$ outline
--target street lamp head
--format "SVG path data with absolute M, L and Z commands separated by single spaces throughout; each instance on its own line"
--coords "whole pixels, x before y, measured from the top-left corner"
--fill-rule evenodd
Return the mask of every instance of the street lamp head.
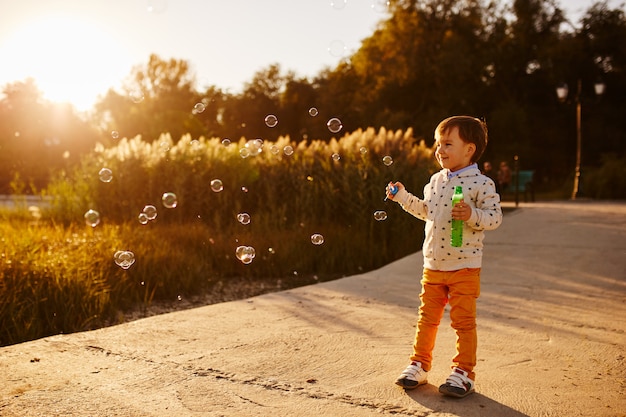
M 606 86 L 602 80 L 599 80 L 595 82 L 594 87 L 595 92 L 597 96 L 600 96 L 604 94 Z
M 565 83 L 560 83 L 556 88 L 556 93 L 558 98 L 560 102 L 563 102 L 567 99 L 568 95 L 568 85 Z

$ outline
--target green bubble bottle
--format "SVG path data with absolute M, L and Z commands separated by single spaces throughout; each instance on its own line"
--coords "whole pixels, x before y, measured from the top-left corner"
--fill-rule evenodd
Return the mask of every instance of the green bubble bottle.
M 454 220 L 453 218 L 451 226 L 451 246 L 456 247 L 461 247 L 463 239 L 463 220 Z M 452 199 L 452 208 L 463 199 L 463 192 L 461 186 L 455 186 L 454 193 Z

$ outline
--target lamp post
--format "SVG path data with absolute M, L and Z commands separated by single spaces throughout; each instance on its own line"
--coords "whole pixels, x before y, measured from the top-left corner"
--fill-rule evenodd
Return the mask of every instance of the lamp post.
M 582 151 L 582 117 L 581 94 L 582 84 L 581 79 L 578 79 L 575 99 L 576 107 L 576 161 L 574 183 L 571 199 L 574 200 L 578 197 L 580 184 Z M 563 83 L 556 87 L 557 96 L 562 103 L 568 98 L 568 88 L 567 84 Z M 605 84 L 600 80 L 594 84 L 594 90 L 597 96 L 601 96 L 604 92 L 605 88 Z

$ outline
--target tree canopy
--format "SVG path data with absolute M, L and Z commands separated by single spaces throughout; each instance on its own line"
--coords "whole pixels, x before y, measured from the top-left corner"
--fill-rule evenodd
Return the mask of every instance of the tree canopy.
M 176 142 L 187 132 L 194 137 L 251 138 L 274 139 L 283 134 L 297 141 L 303 138 L 328 140 L 343 133 L 329 132 L 325 122 L 332 117 L 340 118 L 345 133 L 360 128 L 413 129 L 416 135 L 431 142 L 433 129 L 440 120 L 452 114 L 467 114 L 486 118 L 491 140 L 484 159 L 512 161 L 517 155 L 523 168 L 536 170 L 539 178 L 548 183 L 562 181 L 573 172 L 575 153 L 575 101 L 579 100 L 583 109 L 584 165 L 600 165 L 606 154 L 624 155 L 626 146 L 626 124 L 623 98 L 626 94 L 626 20 L 623 8 L 610 9 L 606 1 L 595 2 L 583 15 L 579 22 L 570 22 L 556 0 L 513 0 L 505 4 L 484 0 L 390 0 L 388 14 L 354 54 L 311 79 L 299 78 L 276 63 L 259 70 L 239 94 L 226 93 L 217 86 L 198 86 L 187 61 L 150 56 L 146 65 L 135 67 L 121 91 L 111 89 L 96 106 L 89 124 L 68 110 L 43 101 L 31 80 L 7 85 L 0 106 L 0 146 L 3 151 L 1 168 L 4 185 L 17 173 L 28 179 L 43 176 L 42 166 L 53 168 L 67 163 L 53 147 L 72 143 L 70 159 L 89 148 L 97 140 L 93 125 L 99 129 L 100 141 L 112 141 L 112 131 L 128 138 L 137 135 L 151 142 L 167 131 Z M 560 82 L 570 85 L 570 100 L 559 103 L 554 89 Z M 601 98 L 595 95 L 593 85 L 600 78 L 607 87 Z M 272 128 L 263 121 L 268 114 L 277 116 L 278 124 Z M 574 94 L 579 80 L 582 87 L 580 95 Z M 46 145 L 46 141 L 59 141 L 59 145 Z M 60 124 L 59 112 L 63 113 L 65 122 Z

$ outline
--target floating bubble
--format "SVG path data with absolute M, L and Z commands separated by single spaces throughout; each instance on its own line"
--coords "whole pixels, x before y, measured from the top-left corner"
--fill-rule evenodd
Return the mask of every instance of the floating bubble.
M 112 181 L 113 176 L 112 171 L 108 168 L 102 168 L 99 172 L 99 178 L 101 182 L 108 183 Z
M 284 154 L 288 156 L 292 155 L 294 151 L 293 147 L 289 145 L 286 145 L 283 150 Z
M 334 160 L 332 161 L 338 162 L 341 158 L 341 156 L 337 153 L 333 153 L 331 157 Z
M 144 99 L 145 97 L 143 91 L 139 90 L 134 90 L 129 93 L 129 97 L 133 103 L 137 104 L 141 103 Z
M 330 132 L 334 133 L 338 133 L 343 127 L 343 125 L 340 119 L 336 118 L 332 118 L 328 120 L 327 125 L 328 128 Z
M 170 149 L 170 144 L 169 142 L 164 140 L 159 143 L 159 149 L 163 152 L 165 153 L 169 151 Z
M 330 4 L 332 5 L 330 6 L 337 10 L 340 10 L 345 8 L 347 4 L 347 0 L 332 0 Z
M 256 256 L 256 252 L 254 248 L 250 246 L 246 246 L 242 245 L 243 246 L 238 246 L 236 249 L 236 256 L 242 263 L 246 264 L 250 264 Z
M 248 155 L 251 156 L 256 156 L 262 152 L 263 140 L 259 139 L 253 139 L 246 142 L 245 147 L 248 151 Z
M 147 224 L 150 220 L 148 217 L 149 216 L 145 213 L 143 212 L 138 215 L 138 219 L 139 223 L 143 225 Z
M 119 132 L 115 130 L 114 129 L 111 133 L 111 137 L 114 139 L 118 139 L 119 137 Z
M 338 58 L 345 56 L 347 53 L 347 47 L 346 47 L 344 42 L 340 40 L 334 40 L 329 44 L 328 49 L 328 51 L 331 55 L 335 57 L 340 57 Z
M 244 225 L 248 225 L 250 223 L 251 219 L 250 215 L 248 213 L 242 212 L 244 213 L 240 213 L 237 215 L 237 219 L 240 223 Z
M 393 158 L 391 156 L 387 155 L 388 156 L 384 156 L 382 160 L 384 164 L 384 165 L 389 166 L 393 164 Z
M 206 108 L 205 104 L 201 102 L 199 102 L 195 104 L 192 112 L 194 114 L 198 114 L 204 112 Z
M 272 114 L 270 114 L 266 116 L 264 120 L 266 125 L 271 128 L 275 127 L 278 123 L 278 118 L 274 115 Z
M 319 113 L 317 108 L 315 107 L 311 107 L 308 112 L 311 117 L 316 117 Z
M 359 150 L 362 155 L 364 155 L 368 153 L 368 149 L 367 148 L 363 146 L 362 148 L 361 146 Z
M 135 262 L 135 256 L 133 252 L 129 251 L 123 251 L 119 250 L 114 255 L 114 259 L 115 263 L 123 269 L 129 269 L 131 265 Z
M 275 249 L 271 247 L 268 248 L 268 253 L 273 254 L 271 255 L 275 254 Z
M 241 188 L 242 192 L 247 193 L 249 190 L 247 187 L 243 186 Z
M 157 216 L 157 210 L 155 206 L 151 205 L 146 205 L 143 210 L 142 212 L 147 216 L 148 220 L 154 220 Z
M 273 144 L 270 148 L 270 152 L 275 155 L 278 155 L 280 152 L 280 148 L 278 146 L 274 145 Z
M 386 0 L 372 0 L 371 4 L 371 8 L 376 12 L 379 13 L 384 13 L 388 11 L 390 5 L 390 1 Z
M 223 184 L 221 180 L 219 179 L 213 179 L 211 182 L 211 187 L 212 191 L 216 192 L 221 192 L 223 189 Z
M 175 194 L 171 192 L 167 192 L 162 195 L 162 203 L 164 207 L 169 208 L 174 208 L 176 207 L 178 203 L 176 194 Z
M 320 245 L 324 243 L 324 239 L 323 235 L 316 233 L 311 235 L 311 242 L 315 245 Z
M 228 147 L 231 143 L 230 139 L 228 138 L 224 138 L 221 142 L 223 146 Z
M 382 210 L 379 210 L 374 212 L 374 219 L 378 221 L 383 221 L 387 219 L 387 215 L 386 211 Z
M 100 222 L 100 215 L 97 211 L 90 209 L 84 214 L 84 218 L 87 225 L 91 227 L 96 227 Z
M 160 13 L 164 12 L 167 8 L 167 1 L 165 0 L 148 0 L 147 5 L 147 11 L 150 13 Z
M 250 156 L 250 151 L 249 149 L 244 147 L 245 148 L 241 148 L 239 151 L 240 156 L 245 159 L 246 158 L 249 156 Z

